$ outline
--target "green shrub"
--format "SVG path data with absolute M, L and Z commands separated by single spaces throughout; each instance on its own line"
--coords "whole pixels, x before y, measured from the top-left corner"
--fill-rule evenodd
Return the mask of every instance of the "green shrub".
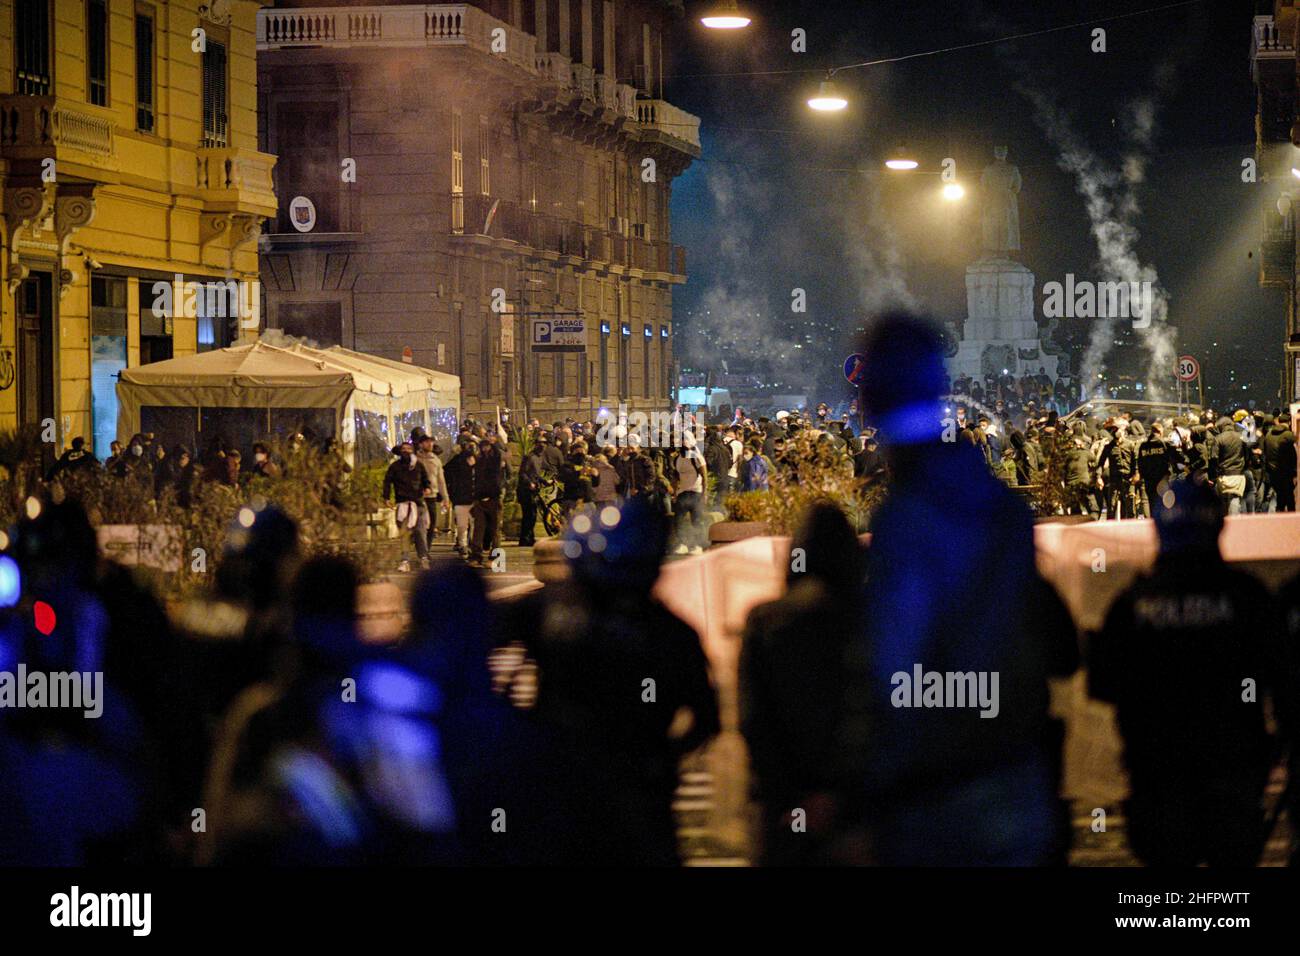
M 786 459 L 795 463 L 794 468 L 784 468 L 778 464 L 770 471 L 768 491 L 750 492 L 729 496 L 724 503 L 732 520 L 764 521 L 771 535 L 789 535 L 794 533 L 807 509 L 816 502 L 829 501 L 841 508 L 858 531 L 866 530 L 872 512 L 884 497 L 884 487 L 879 484 L 865 486 L 853 476 L 853 463 L 846 447 L 809 429 L 796 434 L 787 441 Z
M 54 501 L 69 499 L 80 501 L 94 527 L 110 524 L 162 524 L 180 527 L 185 547 L 179 574 L 157 576 L 164 597 L 179 597 L 210 582 L 223 553 L 227 533 L 242 507 L 274 505 L 297 523 L 302 556 L 337 555 L 352 559 L 364 580 L 378 580 L 390 561 L 387 542 L 367 536 L 367 518 L 381 507 L 380 493 L 385 465 L 379 464 L 353 471 L 340 455 L 304 446 L 272 453 L 282 464 L 282 474 L 274 478 L 251 478 L 236 488 L 196 478 L 189 508 L 180 508 L 170 487 L 155 501 L 152 474 L 146 471 L 117 478 L 101 468 L 66 474 L 46 487 L 39 479 L 40 448 L 12 433 L 0 435 L 0 517 L 7 525 L 16 522 L 23 499 L 46 490 Z

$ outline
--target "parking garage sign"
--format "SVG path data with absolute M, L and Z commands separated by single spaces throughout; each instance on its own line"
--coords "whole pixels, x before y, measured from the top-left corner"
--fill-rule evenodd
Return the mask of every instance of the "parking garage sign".
M 585 321 L 583 317 L 569 316 L 553 316 L 542 318 L 533 318 L 531 325 L 532 333 L 531 340 L 532 352 L 546 352 L 585 351 L 586 344 Z

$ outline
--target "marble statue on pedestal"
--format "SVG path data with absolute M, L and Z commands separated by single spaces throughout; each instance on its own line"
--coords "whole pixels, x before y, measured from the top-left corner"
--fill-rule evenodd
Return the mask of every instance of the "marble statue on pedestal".
M 984 168 L 981 179 L 982 223 L 982 248 L 986 253 L 1002 254 L 1020 250 L 1020 239 L 1018 197 L 1022 183 L 1020 173 L 1017 167 L 1007 162 L 1007 146 L 999 146 L 994 149 L 995 162 Z
M 995 161 L 984 168 L 980 181 L 981 221 L 980 256 L 966 269 L 967 313 L 960 341 L 951 362 L 953 375 L 969 375 L 979 379 L 1006 373 L 1017 375 L 1036 372 L 1047 356 L 1060 353 L 1041 333 L 1036 319 L 1035 276 L 1025 265 L 1011 257 L 1020 253 L 1021 243 L 1018 200 L 1022 182 L 1018 168 L 1007 161 L 1007 147 L 998 145 L 994 150 Z

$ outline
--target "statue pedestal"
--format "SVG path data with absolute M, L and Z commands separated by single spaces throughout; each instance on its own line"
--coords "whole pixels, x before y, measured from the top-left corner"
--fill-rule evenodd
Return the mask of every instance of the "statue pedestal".
M 987 256 L 966 267 L 968 315 L 963 328 L 963 337 L 951 366 L 954 376 L 964 374 L 983 380 L 986 375 L 1001 375 L 1004 369 L 1018 376 L 1026 372 L 1037 373 L 1039 367 L 1056 364 L 1043 353 L 1035 317 L 1034 274 L 1022 264 L 1005 258 Z

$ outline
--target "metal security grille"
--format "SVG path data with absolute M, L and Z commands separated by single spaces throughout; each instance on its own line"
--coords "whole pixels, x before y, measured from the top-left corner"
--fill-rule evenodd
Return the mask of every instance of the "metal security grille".
M 50 25 L 48 0 L 19 0 L 15 10 L 16 90 L 21 95 L 49 95 L 51 87 L 50 66 Z
M 203 140 L 204 148 L 218 148 L 227 146 L 227 52 L 225 46 L 208 38 L 203 56 L 202 73 Z

